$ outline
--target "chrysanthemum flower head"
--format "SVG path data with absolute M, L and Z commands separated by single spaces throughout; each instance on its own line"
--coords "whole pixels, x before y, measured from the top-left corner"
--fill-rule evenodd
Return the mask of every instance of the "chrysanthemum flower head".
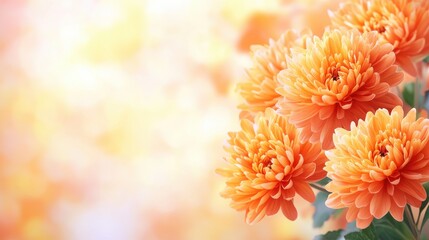
M 290 47 L 305 47 L 305 39 L 311 34 L 309 30 L 304 31 L 301 33 L 291 30 L 287 30 L 277 41 L 271 39 L 268 45 L 264 46 L 260 45 L 254 45 L 251 49 L 251 56 L 253 63 L 251 67 L 246 70 L 245 80 L 237 85 L 238 91 L 244 99 L 244 103 L 238 107 L 244 111 L 247 111 L 251 113 L 264 112 L 267 107 L 276 108 L 276 104 L 281 96 L 274 90 L 278 87 L 277 75 L 279 72 L 287 67 L 286 57 L 290 52 Z
M 349 222 L 356 219 L 358 228 L 366 228 L 374 218 L 380 219 L 389 212 L 398 222 L 403 220 L 404 207 L 408 204 L 418 208 L 427 195 L 421 184 L 429 180 L 429 119 L 422 118 L 416 119 L 416 112 L 413 108 L 405 117 L 402 108 L 398 106 L 393 109 L 390 114 L 386 109 L 379 109 L 375 113 L 369 112 L 364 121 L 360 119 L 357 125 L 353 123 L 350 131 L 340 128 L 335 130 L 334 138 L 335 148 L 326 152 L 328 159 L 325 169 L 328 177 L 333 180 L 326 185 L 326 189 L 331 192 L 325 204 L 331 208 L 348 208 L 346 217 Z
M 351 122 L 365 117 L 366 113 L 370 111 L 374 112 L 379 108 L 386 108 L 390 110 L 397 105 L 402 105 L 401 99 L 389 91 L 391 86 L 396 86 L 403 78 L 403 73 L 397 71 L 398 67 L 394 65 L 395 59 L 392 45 L 379 39 L 377 33 L 371 32 L 362 34 L 357 31 L 334 30 L 325 32 L 322 38 L 314 37 L 312 42 L 307 43 L 306 49 L 293 49 L 286 69 L 278 74 L 278 78 L 281 85 L 277 90 L 284 98 L 279 104 L 279 113 L 289 116 L 289 122 L 302 129 L 303 140 L 308 140 L 313 143 L 321 142 L 324 149 L 333 148 L 332 135 L 336 127 L 348 128 Z
M 288 219 L 293 220 L 297 219 L 297 211 L 294 205 L 294 199 L 297 194 L 309 202 L 313 202 L 315 197 L 309 183 L 322 179 L 327 174 L 323 169 L 326 158 L 319 144 L 312 144 L 308 142 L 300 143 L 300 131 L 288 123 L 286 118 L 279 116 L 273 109 L 269 108 L 265 111 L 256 115 L 254 122 L 247 119 L 241 119 L 241 131 L 229 133 L 228 145 L 224 148 L 228 154 L 225 160 L 229 163 L 227 169 L 217 169 L 217 173 L 226 177 L 226 189 L 220 194 L 224 197 L 231 199 L 231 205 L 234 209 L 247 212 L 245 218 L 247 223 L 257 222 L 267 215 L 273 215 L 281 209 L 283 213 Z
M 413 63 L 414 58 L 429 54 L 429 0 L 351 0 L 341 6 L 339 10 L 334 13 L 330 13 L 332 22 L 335 27 L 346 27 L 352 29 L 357 29 L 361 32 L 377 31 L 382 38 L 393 45 L 397 57 L 396 61 L 400 64 L 402 68 L 413 76 L 417 76 L 417 70 Z

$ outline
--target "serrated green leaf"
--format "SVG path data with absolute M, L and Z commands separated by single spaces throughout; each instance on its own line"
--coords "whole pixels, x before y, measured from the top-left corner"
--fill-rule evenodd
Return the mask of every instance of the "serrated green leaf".
M 314 203 L 313 202 L 313 206 L 315 206 L 315 211 L 313 215 L 313 227 L 318 228 L 322 227 L 325 221 L 329 219 L 330 216 L 334 214 L 335 210 L 335 209 L 328 208 L 325 204 L 325 202 L 328 196 L 328 193 L 324 192 L 319 192 L 316 197 L 316 199 Z
M 318 235 L 312 240 L 336 240 L 340 238 L 342 231 L 343 230 L 338 230 L 334 231 L 329 231 L 326 233 L 322 235 Z
M 373 224 L 370 225 L 370 226 L 362 230 L 357 232 L 353 232 L 346 235 L 345 234 L 345 239 L 348 240 L 377 240 L 378 238 L 377 239 L 375 228 Z

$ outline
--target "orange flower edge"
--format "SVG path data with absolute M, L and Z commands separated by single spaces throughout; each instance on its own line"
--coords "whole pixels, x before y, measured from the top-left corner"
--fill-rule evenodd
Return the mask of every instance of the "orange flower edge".
M 335 148 L 325 152 L 328 159 L 325 169 L 328 176 L 332 181 L 326 185 L 326 189 L 331 192 L 326 202 L 327 206 L 331 208 L 348 208 L 346 217 L 349 222 L 356 220 L 358 228 L 367 228 L 374 218 L 380 219 L 389 212 L 397 221 L 402 221 L 405 207 L 407 203 L 417 208 L 427 196 L 422 184 L 429 180 L 429 119 L 422 118 L 416 119 L 416 112 L 414 108 L 405 116 L 402 108 L 398 106 L 393 109 L 390 114 L 386 109 L 379 109 L 375 113 L 369 112 L 364 120 L 360 120 L 357 125 L 353 124 L 350 131 L 340 128 L 335 131 L 334 138 Z
M 270 40 L 268 45 L 253 45 L 251 49 L 251 56 L 253 63 L 251 67 L 246 70 L 245 79 L 237 85 L 237 90 L 244 99 L 244 103 L 239 106 L 239 108 L 250 113 L 264 112 L 267 107 L 275 108 L 278 101 L 281 97 L 275 90 L 279 85 L 277 79 L 277 75 L 279 72 L 287 67 L 286 57 L 290 52 L 290 47 L 305 47 L 305 39 L 312 34 L 308 31 L 304 31 L 301 33 L 291 30 L 287 30 L 277 41 Z
M 397 85 L 403 80 L 403 73 L 398 71 L 398 67 L 394 65 L 395 55 L 391 44 L 379 40 L 378 35 L 374 32 L 361 34 L 357 31 L 338 30 L 326 31 L 322 38 L 314 37 L 312 41 L 307 43 L 306 49 L 292 49 L 291 57 L 287 59 L 289 67 L 278 74 L 280 85 L 277 92 L 284 97 L 278 104 L 278 112 L 283 115 L 288 116 L 290 122 L 302 130 L 303 139 L 313 143 L 321 142 L 324 149 L 329 149 L 333 147 L 332 136 L 335 128 L 340 127 L 349 129 L 351 122 L 365 117 L 367 112 L 374 112 L 379 108 L 386 108 L 390 110 L 397 105 L 402 105 L 402 100 L 388 90 L 392 87 Z
M 226 178 L 226 187 L 220 196 L 231 199 L 231 207 L 239 211 L 246 211 L 245 218 L 248 224 L 260 221 L 263 217 L 275 214 L 281 209 L 285 217 L 291 220 L 296 220 L 298 213 L 293 201 L 297 194 L 311 203 L 315 200 L 315 196 L 309 184 L 325 177 L 326 173 L 323 169 L 326 158 L 319 144 L 312 144 L 308 142 L 300 143 L 300 132 L 283 117 L 276 114 L 273 109 L 269 108 L 265 112 L 256 115 L 254 122 L 247 119 L 241 119 L 241 131 L 229 133 L 228 145 L 224 147 L 228 155 L 225 159 L 229 168 L 219 169 L 215 171 Z
M 352 0 L 342 5 L 338 11 L 329 13 L 334 27 L 346 27 L 352 29 L 357 29 L 361 32 L 367 32 L 374 31 L 378 32 L 381 38 L 393 45 L 397 63 L 408 73 L 414 76 L 417 76 L 417 68 L 413 62 L 418 58 L 429 54 L 429 19 L 429 1 L 425 0 Z

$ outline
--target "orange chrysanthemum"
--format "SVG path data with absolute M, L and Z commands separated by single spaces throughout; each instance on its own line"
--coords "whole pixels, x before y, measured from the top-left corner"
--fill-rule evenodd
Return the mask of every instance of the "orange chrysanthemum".
M 403 78 L 403 73 L 397 71 L 398 66 L 394 65 L 395 55 L 392 51 L 392 45 L 379 40 L 377 33 L 373 32 L 361 34 L 357 31 L 334 30 L 325 32 L 322 38 L 314 37 L 312 42 L 307 43 L 307 48 L 294 50 L 288 60 L 288 68 L 277 75 L 282 86 L 276 90 L 285 98 L 279 104 L 279 113 L 289 116 L 289 121 L 297 127 L 303 129 L 303 138 L 313 143 L 321 141 L 324 149 L 333 148 L 332 135 L 336 127 L 348 128 L 351 122 L 363 118 L 368 111 L 374 112 L 379 108 L 386 108 L 390 110 L 397 105 L 402 105 L 401 99 L 389 91 L 391 86 L 396 86 Z
M 327 184 L 326 189 L 331 192 L 326 203 L 329 208 L 348 208 L 346 217 L 349 222 L 356 219 L 358 228 L 366 228 L 372 221 L 374 217 L 380 219 L 389 212 L 398 222 L 403 220 L 404 207 L 408 204 L 418 208 L 427 195 L 421 184 L 429 180 L 429 119 L 422 118 L 416 119 L 416 112 L 413 108 L 405 117 L 402 108 L 398 106 L 393 109 L 390 116 L 386 109 L 380 109 L 373 113 L 369 112 L 366 116 L 365 121 L 360 120 L 357 126 L 353 123 L 350 131 L 340 128 L 335 130 L 334 138 L 335 148 L 326 152 L 328 159 L 325 169 L 328 177 L 333 180 Z
M 246 70 L 246 80 L 237 85 L 239 92 L 246 102 L 238 107 L 241 109 L 253 113 L 262 112 L 269 107 L 274 108 L 280 96 L 275 90 L 278 86 L 277 75 L 279 72 L 287 67 L 286 57 L 290 52 L 290 47 L 305 47 L 305 37 L 310 35 L 303 32 L 302 35 L 294 31 L 290 30 L 284 33 L 277 41 L 270 40 L 269 45 L 265 46 L 257 45 L 252 46 L 251 56 L 253 61 L 253 66 Z
M 229 133 L 229 145 L 224 148 L 229 154 L 226 159 L 230 167 L 226 169 L 217 169 L 217 173 L 226 177 L 226 188 L 221 195 L 232 200 L 231 206 L 237 210 L 246 212 L 246 223 L 257 222 L 267 215 L 273 215 L 281 209 L 283 213 L 288 219 L 293 220 L 297 219 L 297 211 L 294 205 L 294 200 L 296 193 L 309 202 L 315 201 L 315 196 L 308 183 L 322 179 L 327 174 L 323 169 L 326 158 L 319 144 L 312 144 L 308 142 L 300 143 L 300 131 L 293 126 L 287 123 L 287 119 L 276 114 L 273 109 L 269 108 L 263 113 L 256 115 L 254 123 L 247 119 L 241 119 L 241 131 Z
M 361 32 L 377 31 L 385 40 L 393 45 L 397 62 L 402 68 L 413 76 L 417 76 L 417 71 L 413 63 L 414 58 L 427 54 L 429 54 L 429 0 L 352 0 L 345 4 L 335 13 L 330 13 L 333 24 L 335 27 L 341 26 L 353 29 L 357 29 Z

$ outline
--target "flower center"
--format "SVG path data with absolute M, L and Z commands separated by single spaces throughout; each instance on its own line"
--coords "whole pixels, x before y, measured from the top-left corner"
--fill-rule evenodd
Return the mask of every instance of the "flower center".
M 272 146 L 268 144 L 264 144 L 267 142 L 263 142 L 259 149 L 258 154 L 257 154 L 253 156 L 257 158 L 254 161 L 255 165 L 255 170 L 258 172 L 266 174 L 267 172 L 271 172 L 272 170 L 273 161 L 277 158 L 277 152 L 273 150 L 273 146 Z
M 337 70 L 337 68 L 333 68 L 332 71 L 332 80 L 335 81 L 339 80 L 338 68 Z
M 385 146 L 381 146 L 380 151 L 379 149 L 379 154 L 382 158 L 383 157 L 387 156 L 388 152 Z
M 384 26 L 379 26 L 376 28 L 374 29 L 379 32 L 381 34 L 385 32 L 386 30 Z
M 342 83 L 341 82 L 341 78 L 339 68 L 339 64 L 333 63 L 327 70 L 325 81 L 325 85 L 328 90 L 334 93 L 337 93 Z
M 372 17 L 369 21 L 365 23 L 364 30 L 368 32 L 371 31 L 376 31 L 381 34 L 383 34 L 386 30 L 385 26 L 382 22 L 383 20 L 379 17 L 381 16 L 374 16 L 376 17 Z

